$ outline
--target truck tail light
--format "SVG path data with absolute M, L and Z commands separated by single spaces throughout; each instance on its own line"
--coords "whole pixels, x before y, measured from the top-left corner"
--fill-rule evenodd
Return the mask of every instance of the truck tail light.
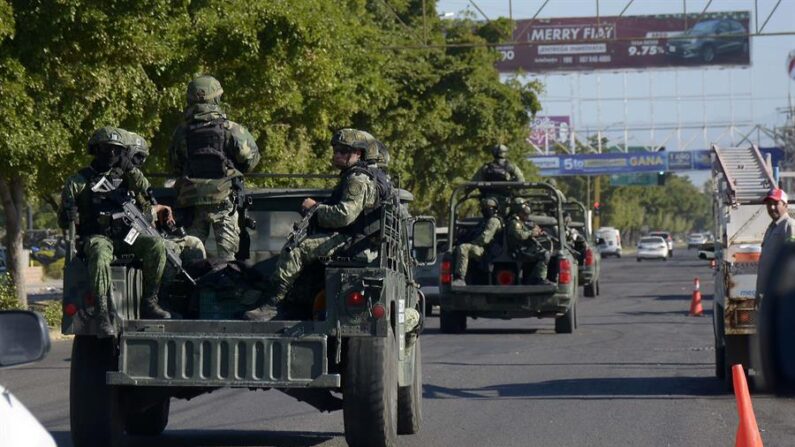
M 386 315 L 386 311 L 384 306 L 381 304 L 377 304 L 373 306 L 372 311 L 372 316 L 376 319 L 382 319 Z
M 498 284 L 504 286 L 511 285 L 515 284 L 515 275 L 512 271 L 508 270 L 502 270 L 497 273 L 496 278 Z
M 363 293 L 359 291 L 355 291 L 348 294 L 346 301 L 347 305 L 352 307 L 356 307 L 365 305 L 366 301 L 365 297 Z
M 559 284 L 568 284 L 571 282 L 572 278 L 571 268 L 571 264 L 569 260 L 564 258 L 559 261 Z
M 591 249 L 587 248 L 585 254 L 584 266 L 592 266 L 594 261 L 593 257 L 593 253 Z
M 441 284 L 446 285 L 450 285 L 452 281 L 452 263 L 448 258 L 442 261 L 440 269 L 440 280 Z
M 71 303 L 69 303 L 64 306 L 64 311 L 63 309 L 64 314 L 70 317 L 74 316 L 77 312 L 77 308 L 75 304 Z

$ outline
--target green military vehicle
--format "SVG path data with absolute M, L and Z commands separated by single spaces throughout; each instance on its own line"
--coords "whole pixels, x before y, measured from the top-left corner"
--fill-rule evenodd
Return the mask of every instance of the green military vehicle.
M 346 441 L 353 446 L 394 446 L 399 434 L 413 434 L 420 429 L 422 389 L 420 339 L 424 301 L 412 276 L 414 264 L 435 262 L 434 219 L 409 217 L 404 207 L 413 197 L 405 191 L 396 192 L 393 201 L 382 204 L 380 221 L 372 226 L 363 246 L 307 267 L 286 300 L 293 304 L 290 321 L 255 322 L 237 319 L 247 307 L 241 305 L 258 290 L 248 286 L 253 271 L 258 279 L 270 277 L 280 250 L 297 221 L 303 219 L 297 211 L 305 196 L 321 199 L 330 195 L 328 190 L 267 189 L 250 192 L 248 212 L 258 223 L 244 257 L 248 259 L 239 277 L 231 278 L 239 286 L 226 292 L 222 288 L 204 287 L 201 276 L 194 287 L 186 280 L 174 281 L 160 300 L 183 316 L 177 320 L 142 320 L 138 318 L 142 274 L 134 260 L 118 259 L 113 263 L 113 308 L 119 336 L 98 339 L 84 261 L 78 253 L 65 268 L 63 333 L 75 334 L 71 366 L 70 401 L 71 430 L 75 447 L 118 445 L 126 435 L 158 435 L 167 427 L 171 398 L 187 399 L 222 388 L 278 389 L 325 412 L 342 409 Z M 168 203 L 168 195 L 159 193 L 161 203 Z
M 469 182 L 458 186 L 453 192 L 450 200 L 449 235 L 448 247 L 442 258 L 440 273 L 440 326 L 443 333 L 460 333 L 466 331 L 467 317 L 504 319 L 534 317 L 543 318 L 555 318 L 555 332 L 572 334 L 577 326 L 576 308 L 578 297 L 577 261 L 565 240 L 564 207 L 566 199 L 560 191 L 545 183 L 511 182 Z M 477 213 L 479 200 L 487 196 L 500 196 L 505 203 L 508 197 L 526 198 L 535 212 L 530 218 L 545 231 L 539 242 L 550 252 L 547 279 L 555 284 L 547 285 L 530 285 L 528 280 L 532 264 L 512 257 L 504 230 L 498 233 L 481 260 L 470 262 L 465 285 L 453 285 L 453 250 L 482 219 Z
M 568 243 L 578 261 L 578 283 L 584 287 L 584 297 L 595 297 L 600 294 L 599 284 L 600 278 L 601 256 L 596 248 L 590 216 L 585 207 L 581 202 L 571 199 L 564 205 L 564 210 L 572 219 L 567 223 Z

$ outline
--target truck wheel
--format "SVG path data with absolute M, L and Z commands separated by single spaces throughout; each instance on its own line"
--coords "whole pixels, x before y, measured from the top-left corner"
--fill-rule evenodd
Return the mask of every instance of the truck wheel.
M 128 410 L 125 420 L 125 428 L 127 433 L 131 435 L 142 436 L 156 436 L 162 433 L 166 427 L 168 423 L 170 407 L 170 398 L 164 398 L 162 401 L 142 411 L 136 411 Z
M 718 379 L 725 380 L 727 367 L 726 369 L 725 347 L 722 346 L 720 347 L 717 346 L 717 341 L 716 339 L 715 356 L 715 374 Z
M 558 333 L 570 334 L 574 332 L 574 328 L 576 327 L 576 301 L 569 308 L 564 315 L 555 319 L 555 332 Z
M 433 306 L 428 300 L 426 296 L 425 307 L 425 315 L 428 316 L 432 316 L 433 312 Z
M 744 372 L 747 376 L 750 363 L 749 336 L 745 335 L 735 335 L 733 336 L 725 337 L 724 366 L 724 383 L 727 390 L 730 391 L 733 389 L 733 382 L 731 369 L 734 364 L 742 364 Z
M 442 308 L 440 311 L 440 329 L 442 333 L 448 333 L 452 334 L 457 333 L 462 333 L 466 330 L 467 324 L 467 318 L 464 313 L 456 311 L 448 311 Z
M 414 370 L 412 384 L 398 388 L 398 419 L 397 434 L 414 434 L 418 432 L 420 428 L 422 420 L 422 378 L 421 367 L 422 363 L 420 343 L 420 339 L 418 336 L 413 350 Z
M 600 284 L 599 280 L 596 280 L 595 285 L 596 283 L 596 294 L 597 296 L 600 295 Z
M 585 285 L 584 290 L 584 296 L 589 297 L 594 297 L 597 295 L 596 288 L 596 284 L 593 282 L 590 283 Z
M 386 337 L 353 337 L 348 339 L 343 389 L 343 414 L 346 442 L 352 447 L 391 447 L 397 444 L 398 403 L 397 354 L 394 335 L 391 326 Z
M 70 423 L 73 446 L 78 447 L 120 446 L 123 439 L 123 413 L 120 402 L 118 388 L 105 384 L 106 372 L 116 370 L 118 365 L 113 338 L 98 338 L 88 335 L 76 335 L 73 342 L 70 372 Z

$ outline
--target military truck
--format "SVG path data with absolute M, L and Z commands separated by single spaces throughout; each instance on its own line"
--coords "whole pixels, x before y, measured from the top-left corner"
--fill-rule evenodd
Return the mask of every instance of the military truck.
M 582 203 L 571 198 L 564 206 L 564 212 L 568 213 L 571 219 L 567 224 L 569 238 L 568 242 L 578 262 L 578 283 L 584 287 L 584 297 L 595 297 L 599 294 L 601 258 L 594 239 L 590 214 Z
M 248 193 L 248 214 L 257 221 L 256 230 L 249 230 L 250 240 L 245 267 L 231 282 L 239 286 L 232 289 L 205 287 L 201 276 L 194 287 L 184 280 L 173 282 L 160 300 L 183 315 L 181 320 L 143 320 L 138 318 L 142 274 L 135 260 L 120 258 L 112 263 L 112 307 L 118 329 L 117 337 L 98 338 L 93 315 L 94 303 L 88 288 L 85 261 L 78 253 L 65 266 L 63 334 L 75 334 L 71 363 L 70 420 L 74 447 L 119 445 L 126 435 L 159 435 L 167 426 L 171 398 L 188 399 L 222 388 L 276 389 L 327 412 L 342 409 L 346 439 L 350 446 L 394 446 L 398 435 L 418 432 L 422 417 L 421 334 L 424 301 L 411 274 L 415 263 L 432 263 L 435 259 L 435 223 L 432 218 L 409 217 L 405 207 L 413 196 L 402 190 L 382 206 L 380 220 L 370 227 L 364 244 L 307 267 L 288 296 L 293 319 L 262 322 L 237 319 L 259 293 L 250 277 L 268 278 L 295 223 L 303 219 L 297 210 L 305 196 L 320 199 L 330 196 L 329 190 L 297 189 L 261 189 Z M 158 192 L 161 203 L 168 203 L 169 190 Z
M 460 333 L 466 330 L 468 317 L 509 319 L 530 317 L 555 318 L 555 332 L 572 334 L 577 326 L 578 275 L 576 270 L 577 262 L 566 239 L 563 206 L 567 200 L 560 191 L 545 183 L 513 182 L 468 182 L 457 187 L 451 194 L 447 251 L 443 254 L 440 272 L 440 326 L 443 333 Z M 529 285 L 529 274 L 532 264 L 513 258 L 507 243 L 505 231 L 499 232 L 480 261 L 471 260 L 465 286 L 452 285 L 454 248 L 482 219 L 477 211 L 480 199 L 487 196 L 500 196 L 506 203 L 508 198 L 519 197 L 527 199 L 534 211 L 531 220 L 543 229 L 544 235 L 538 240 L 550 253 L 547 278 L 554 285 Z

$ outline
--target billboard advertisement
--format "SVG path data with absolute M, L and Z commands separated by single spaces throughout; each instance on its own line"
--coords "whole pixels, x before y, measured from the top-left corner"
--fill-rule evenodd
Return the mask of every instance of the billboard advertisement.
M 569 116 L 537 116 L 532 119 L 528 142 L 539 148 L 544 148 L 556 142 L 564 143 L 568 140 L 571 123 Z
M 503 57 L 496 67 L 502 72 L 525 71 L 529 73 L 679 67 L 688 66 L 750 66 L 750 43 L 748 35 L 750 16 L 748 10 L 699 14 L 685 14 L 537 19 L 516 21 L 512 45 L 497 47 Z

